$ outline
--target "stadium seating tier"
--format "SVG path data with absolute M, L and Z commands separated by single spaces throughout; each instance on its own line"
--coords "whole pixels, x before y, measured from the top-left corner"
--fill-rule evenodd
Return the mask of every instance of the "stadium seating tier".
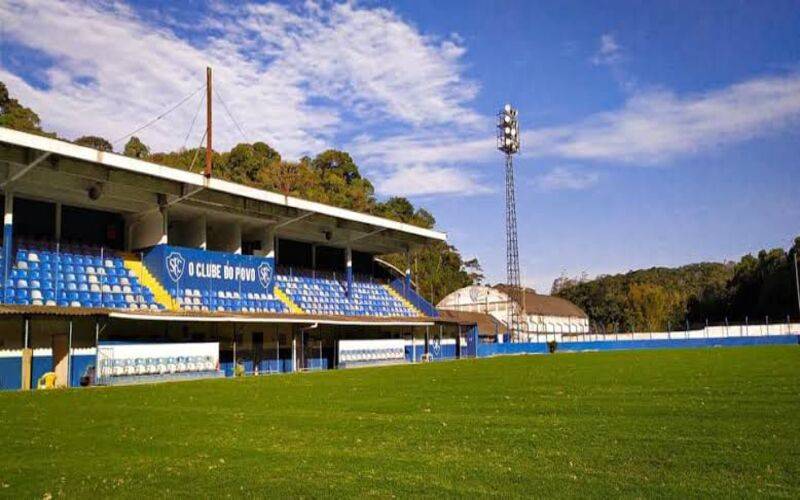
M 23 241 L 18 243 L 14 261 L 3 289 L 3 302 L 18 305 L 38 305 L 156 311 L 165 310 L 165 303 L 159 302 L 151 289 L 143 284 L 134 269 L 126 266 L 123 254 L 84 245 L 58 245 L 48 242 L 33 242 Z M 258 293 L 243 293 L 225 290 L 169 289 L 168 294 L 177 310 L 190 311 L 269 313 L 289 313 L 293 311 L 320 315 L 391 317 L 412 317 L 420 314 L 381 284 L 370 281 L 354 281 L 349 297 L 344 283 L 334 277 L 310 274 L 296 275 L 291 273 L 276 274 L 276 294 Z

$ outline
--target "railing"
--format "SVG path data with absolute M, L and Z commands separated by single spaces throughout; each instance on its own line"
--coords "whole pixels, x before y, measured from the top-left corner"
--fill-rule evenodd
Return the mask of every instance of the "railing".
M 401 278 L 397 278 L 391 282 L 391 287 L 415 307 L 429 317 L 437 317 L 439 316 L 438 312 L 434 306 L 416 292 L 412 287 L 406 286 L 405 280 Z
M 553 340 L 561 342 L 592 342 L 615 341 L 666 340 L 747 337 L 761 337 L 785 335 L 800 335 L 800 323 L 786 321 L 779 323 L 768 323 L 752 324 L 748 323 L 720 325 L 712 325 L 697 329 L 672 330 L 656 332 L 598 333 L 572 333 L 566 332 L 528 333 L 529 342 L 545 342 Z

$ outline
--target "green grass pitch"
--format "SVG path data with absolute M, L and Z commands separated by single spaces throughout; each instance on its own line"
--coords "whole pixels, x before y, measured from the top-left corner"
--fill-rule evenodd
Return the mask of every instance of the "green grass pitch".
M 800 347 L 785 346 L 572 354 L 500 358 L 229 380 L 215 380 L 117 388 L 1 394 L 0 402 L 0 497 L 76 496 L 308 496 L 538 496 L 800 496 Z

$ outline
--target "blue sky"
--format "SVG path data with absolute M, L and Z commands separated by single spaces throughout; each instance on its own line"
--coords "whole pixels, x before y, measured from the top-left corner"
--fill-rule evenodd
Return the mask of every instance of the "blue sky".
M 493 283 L 504 279 L 503 159 L 494 149 L 493 115 L 508 100 L 521 110 L 522 152 L 516 160 L 522 280 L 545 293 L 558 274 L 609 273 L 643 267 L 735 258 L 764 247 L 785 246 L 800 232 L 800 128 L 800 6 L 795 2 L 382 2 L 289 4 L 202 2 L 67 3 L 0 0 L 2 27 L 0 77 L 14 93 L 40 113 L 45 127 L 70 138 L 92 132 L 116 140 L 200 87 L 206 64 L 214 66 L 216 87 L 243 129 L 242 134 L 223 114 L 214 133 L 220 148 L 245 140 L 266 140 L 291 159 L 330 147 L 346 148 L 374 181 L 380 196 L 405 195 L 434 212 L 440 226 L 466 257 L 478 256 Z M 200 103 L 199 96 L 139 135 L 158 150 L 198 143 L 202 131 L 188 127 Z

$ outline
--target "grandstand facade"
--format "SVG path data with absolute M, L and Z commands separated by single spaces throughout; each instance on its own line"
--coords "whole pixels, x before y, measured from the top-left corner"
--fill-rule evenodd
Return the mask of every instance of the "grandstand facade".
M 524 320 L 522 331 L 528 340 L 553 339 L 560 341 L 562 336 L 589 333 L 589 319 L 585 312 L 570 301 L 557 297 L 538 294 L 529 289 L 524 290 L 522 302 L 512 300 L 504 285 L 498 285 L 494 287 L 475 285 L 457 290 L 447 295 L 436 305 L 439 310 L 466 313 L 487 313 L 506 326 L 509 306 L 518 311 Z M 491 331 L 491 328 L 486 328 L 482 331 Z M 502 334 L 498 339 L 503 340 Z
M 440 232 L 266 191 L 36 135 L 0 128 L 0 168 L 4 213 L 0 266 L 3 278 L 0 312 L 0 387 L 27 387 L 44 370 L 55 370 L 61 385 L 77 385 L 91 366 L 99 372 L 102 346 L 138 342 L 165 343 L 219 342 L 217 370 L 231 374 L 237 365 L 252 373 L 337 367 L 337 344 L 342 339 L 404 339 L 411 344 L 411 356 L 427 352 L 431 338 L 452 335 L 453 326 L 438 320 L 436 309 L 412 289 L 410 269 L 402 276 L 376 261 L 378 254 L 405 253 L 447 237 Z M 148 375 L 155 370 L 206 371 L 213 359 L 150 359 L 144 354 L 116 366 L 110 360 L 104 368 L 108 374 Z

